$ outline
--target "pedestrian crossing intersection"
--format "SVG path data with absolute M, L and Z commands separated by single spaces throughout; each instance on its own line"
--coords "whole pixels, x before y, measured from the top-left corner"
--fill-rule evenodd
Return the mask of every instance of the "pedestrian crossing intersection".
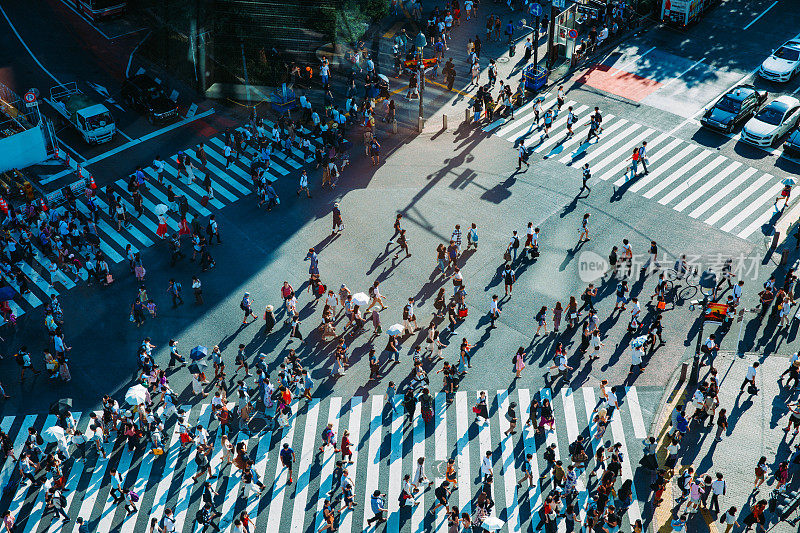
M 542 130 L 544 112 L 551 108 L 556 111 L 556 98 L 544 97 L 541 108 L 540 125 L 536 123 L 532 100 L 514 111 L 514 119 L 500 117 L 482 128 L 518 146 L 522 142 L 531 154 L 554 160 L 576 169 L 575 176 L 580 177 L 579 169 L 588 162 L 592 176 L 591 182 L 604 181 L 612 182 L 616 190 L 633 192 L 711 226 L 744 239 L 758 235 L 764 226 L 774 223 L 779 215 L 774 203 L 780 192 L 785 175 L 765 173 L 716 153 L 712 150 L 610 114 L 603 116 L 603 130 L 600 136 L 587 142 L 592 107 L 568 99 L 554 118 L 548 139 Z M 640 164 L 638 177 L 631 179 L 631 156 L 634 148 L 641 145 L 646 140 L 648 174 L 644 174 Z M 573 128 L 574 135 L 569 136 L 567 129 L 567 110 L 571 106 L 578 119 Z M 794 220 L 800 213 L 800 204 L 794 204 L 782 215 Z
M 96 227 L 100 247 L 110 264 L 126 261 L 126 250 L 129 245 L 134 253 L 159 243 L 157 205 L 162 204 L 172 208 L 165 216 L 169 234 L 179 232 L 180 216 L 169 202 L 169 185 L 175 194 L 186 198 L 190 210 L 189 223 L 193 213 L 203 219 L 254 192 L 249 168 L 256 151 L 250 146 L 238 161 L 225 168 L 224 136 L 220 135 L 204 143 L 208 163 L 205 168 L 211 179 L 213 194 L 205 207 L 200 201 L 208 194 L 202 186 L 204 171 L 194 149 L 184 150 L 194 165 L 195 180 L 191 183 L 187 175 L 180 176 L 177 167 L 177 153 L 164 160 L 165 168 L 163 184 L 159 184 L 154 166 L 145 166 L 143 170 L 147 177 L 147 189 L 142 191 L 143 215 L 138 217 L 124 179 L 115 180 L 110 189 L 121 198 L 127 213 L 128 224 L 119 229 L 115 214 L 109 211 L 108 188 L 104 187 L 95 194 L 94 200 L 99 208 L 99 217 Z M 12 273 L 0 270 L 0 275 L 18 292 L 9 304 L 15 317 L 49 302 L 51 295 L 70 290 L 89 277 L 82 264 L 62 266 L 57 270 L 52 269 L 51 253 L 45 253 L 38 239 L 33 239 L 32 248 L 34 252 L 16 263 L 28 279 L 29 292 L 24 292 Z M 300 150 L 294 147 L 287 151 L 273 151 L 269 167 L 266 172 L 269 179 L 276 183 L 275 188 L 280 194 L 283 188 L 280 179 L 298 172 L 308 160 Z M 85 196 L 77 196 L 76 207 L 83 214 L 89 217 L 90 211 Z M 321 146 L 322 140 L 303 127 L 299 133 L 310 138 L 313 147 Z M 66 209 L 62 206 L 53 210 L 62 213 Z M 12 237 L 19 238 L 19 232 L 12 232 Z M 272 127 L 273 122 L 265 121 L 267 127 Z M 294 181 L 287 190 L 295 186 Z
M 471 408 L 477 403 L 478 392 L 459 391 L 449 398 L 443 393 L 436 394 L 433 419 L 426 425 L 417 407 L 410 423 L 399 394 L 390 403 L 383 394 L 350 398 L 334 397 L 295 402 L 289 427 L 249 438 L 244 432 L 232 433 L 231 442 L 246 439 L 256 475 L 265 484 L 265 491 L 245 492 L 238 469 L 222 465 L 221 435 L 208 403 L 184 407 L 190 414 L 190 422 L 208 427 L 214 446 L 210 463 L 216 478 L 210 480 L 218 494 L 214 501 L 222 530 L 228 532 L 235 517 L 246 510 L 255 524 L 255 531 L 316 531 L 323 523 L 321 511 L 327 492 L 337 485 L 333 478 L 335 462 L 342 458 L 329 447 L 318 453 L 323 428 L 331 422 L 338 442 L 346 429 L 353 444 L 353 465 L 345 465 L 354 481 L 356 508 L 337 517 L 340 532 L 369 531 L 370 496 L 376 489 L 385 494 L 389 512 L 386 532 L 442 531 L 447 527 L 444 511 L 430 512 L 434 499 L 432 488 L 415 496 L 420 505 L 400 510 L 399 498 L 404 474 L 413 474 L 418 457 L 426 457 L 426 474 L 438 486 L 444 479 L 446 460 L 455 458 L 458 486 L 447 503 L 472 514 L 472 499 L 481 487 L 481 460 L 487 451 L 492 453 L 494 514 L 507 523 L 509 532 L 530 531 L 539 521 L 536 511 L 553 488 L 552 480 L 545 480 L 531 488 L 517 486 L 526 453 L 534 454 L 534 479 L 546 468 L 542 454 L 546 446 L 556 442 L 556 457 L 570 465 L 568 447 L 581 433 L 594 447 L 620 442 L 623 449 L 622 479 L 631 479 L 641 456 L 641 441 L 647 434 L 643 411 L 650 417 L 649 405 L 641 406 L 637 387 L 626 388 L 618 409 L 613 412 L 607 432 L 599 439 L 593 417 L 600 393 L 588 386 L 575 390 L 525 389 L 489 391 L 489 421 L 477 422 Z M 30 484 L 18 487 L 0 501 L 16 515 L 21 532 L 73 531 L 78 515 L 88 522 L 91 531 L 146 531 L 152 517 L 160 519 L 166 507 L 173 509 L 178 532 L 195 531 L 194 517 L 202 502 L 202 485 L 191 480 L 197 472 L 194 447 L 182 448 L 176 427 L 165 431 L 165 455 L 153 456 L 149 445 L 131 452 L 121 442 L 105 444 L 108 461 L 89 450 L 85 461 L 69 459 L 65 464 L 67 511 L 72 521 L 64 524 L 52 513 L 44 514 L 44 490 L 30 489 Z M 10 434 L 18 454 L 30 426 L 42 430 L 56 423 L 54 415 L 3 417 L 0 426 Z M 531 402 L 551 398 L 556 422 L 553 431 L 538 434 L 525 426 Z M 115 466 L 126 486 L 141 496 L 137 511 L 129 514 L 109 496 L 109 469 Z M 577 501 L 584 511 L 598 480 L 583 472 L 579 480 Z M 288 473 L 277 457 L 284 442 L 295 451 L 294 483 L 287 485 Z M 622 523 L 625 531 L 644 513 L 644 502 L 635 495 Z M 514 435 L 503 435 L 510 425 L 505 415 L 511 402 L 515 402 L 519 422 Z M 87 430 L 89 413 L 74 413 L 80 430 Z M 13 467 L 10 459 L 4 467 L 4 474 Z

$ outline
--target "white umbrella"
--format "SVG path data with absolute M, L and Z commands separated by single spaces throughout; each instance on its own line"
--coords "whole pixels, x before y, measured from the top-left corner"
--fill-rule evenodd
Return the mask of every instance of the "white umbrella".
M 782 182 L 782 184 L 791 186 L 795 186 L 796 184 L 796 182 L 794 178 L 788 177 L 790 178 L 785 178 Z
M 163 215 L 168 212 L 168 207 L 164 204 L 159 204 L 155 206 L 154 210 L 157 216 L 158 215 Z
M 65 438 L 65 433 L 63 429 L 59 426 L 52 426 L 43 431 L 41 435 L 44 441 L 53 443 Z
M 360 306 L 366 306 L 369 302 L 370 299 L 368 295 L 362 292 L 358 292 L 360 293 L 355 293 L 352 297 L 352 301 L 356 304 Z
M 395 324 L 393 325 L 387 329 L 387 334 L 391 336 L 394 336 L 399 335 L 403 333 L 405 329 L 404 325 L 400 324 Z
M 485 530 L 492 531 L 498 531 L 506 524 L 502 520 L 495 516 L 490 516 L 483 521 L 481 525 Z
M 125 397 L 126 402 L 130 405 L 135 406 L 145 403 L 147 394 L 147 390 L 143 385 L 139 384 L 132 387 L 126 392 Z
M 639 348 L 643 346 L 646 342 L 647 340 L 647 336 L 641 336 L 636 338 L 631 342 L 631 346 L 634 348 Z

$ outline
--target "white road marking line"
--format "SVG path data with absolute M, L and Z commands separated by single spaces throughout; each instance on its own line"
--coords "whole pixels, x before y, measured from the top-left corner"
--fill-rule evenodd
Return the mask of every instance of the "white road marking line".
M 421 409 L 417 408 L 412 422 L 413 428 L 412 434 L 413 441 L 411 457 L 412 461 L 412 481 L 416 482 L 417 460 L 425 457 L 425 423 L 421 416 Z M 425 497 L 426 493 L 429 493 L 426 486 L 420 483 L 420 491 L 416 499 L 420 503 L 412 508 L 411 519 L 411 531 L 421 533 L 424 528 L 424 520 L 426 512 Z M 426 474 L 432 474 L 431 470 L 431 463 L 425 465 L 425 470 Z
M 776 0 L 760 14 L 756 17 L 749 23 L 745 26 L 744 25 L 743 30 L 746 30 L 750 27 L 761 18 L 776 5 L 778 4 L 778 1 Z
M 500 461 L 505 496 L 506 521 L 509 532 L 520 532 L 520 522 L 517 493 L 515 465 L 515 459 L 512 450 L 514 446 L 513 436 L 509 434 L 500 436 L 500 444 L 501 454 Z M 497 390 L 498 414 L 499 429 L 504 433 L 509 430 L 510 424 L 504 416 L 510 405 L 508 389 Z
M 284 501 L 287 494 L 293 486 L 287 483 L 289 473 L 288 469 L 284 467 L 280 459 L 276 460 L 276 469 L 273 484 L 273 489 L 269 503 L 269 507 L 265 511 L 267 514 L 267 528 L 263 531 L 276 532 L 280 530 L 281 517 L 284 505 Z M 295 431 L 297 424 L 296 414 L 289 424 L 288 429 L 278 445 L 278 450 L 282 450 L 285 443 L 288 444 L 291 450 Z M 293 475 L 297 476 L 298 472 L 296 462 L 293 465 Z
M 777 183 L 768 189 L 755 199 L 751 201 L 744 207 L 731 219 L 722 227 L 723 231 L 730 231 L 761 207 L 763 205 L 776 198 L 783 186 L 781 183 Z
M 779 211 L 775 205 L 772 205 L 745 228 L 736 235 L 743 239 L 745 239 L 777 215 Z M 766 193 L 761 197 L 767 201 L 772 199 L 778 195 L 782 185 L 778 184 L 779 185 L 773 188 L 774 195 L 768 197 Z
M 321 459 L 321 469 L 319 475 L 320 482 L 319 491 L 319 495 L 327 494 L 332 485 L 333 477 L 334 464 L 336 460 L 336 453 L 331 447 L 326 447 L 325 451 Z M 342 442 L 342 438 L 339 434 L 339 426 L 341 411 L 341 397 L 332 397 L 329 403 L 328 422 L 333 424 L 332 428 L 339 440 L 334 446 L 338 446 Z M 317 505 L 317 512 L 315 526 L 315 531 L 319 530 L 322 524 L 323 520 L 322 512 L 324 504 L 324 497 L 319 497 Z
M 365 486 L 364 490 L 363 517 L 362 531 L 368 529 L 369 525 L 366 521 L 372 517 L 371 508 L 371 498 L 374 491 L 378 489 L 381 454 L 382 424 L 383 400 L 383 395 L 372 395 L 372 399 L 367 458 L 366 457 L 367 469 L 367 473 Z M 273 531 L 271 528 L 266 531 Z
M 627 388 L 625 397 L 632 419 L 634 432 L 634 436 L 638 439 L 644 439 L 647 437 L 647 433 L 642 416 L 641 407 L 636 387 L 632 385 L 632 387 Z
M 668 86 L 672 83 L 680 78 L 705 60 L 705 56 L 699 60 L 695 62 L 689 67 L 683 71 L 678 74 L 678 75 L 673 77 L 668 81 L 656 89 L 661 90 Z
M 714 152 L 703 149 L 700 153 L 696 155 L 689 161 L 685 163 L 682 167 L 660 181 L 652 188 L 643 194 L 644 197 L 650 199 L 667 187 L 671 185 L 680 177 L 701 162 L 706 161 L 712 156 Z
M 726 156 L 718 156 L 705 165 L 699 170 L 687 179 L 680 183 L 667 194 L 659 200 L 659 204 L 666 205 L 671 201 L 676 198 L 715 169 L 724 162 L 730 162 Z M 690 205 L 693 201 L 701 196 L 704 192 L 697 192 L 707 185 L 704 183 L 700 188 L 694 191 L 684 200 L 674 207 L 675 210 L 682 211 L 684 207 Z
M 50 71 L 46 69 L 33 53 L 31 50 L 22 38 L 6 13 L 1 4 L 0 7 L 0 11 L 3 15 L 12 31 L 16 36 L 19 41 L 29 54 L 34 61 L 49 77 L 55 81 L 57 85 L 61 85 L 63 83 L 55 77 Z
M 177 499 L 173 509 L 173 516 L 175 520 L 177 530 L 182 530 L 188 509 L 189 501 L 194 490 L 194 484 L 192 477 L 197 473 L 197 465 L 195 461 L 197 447 L 192 443 L 192 448 L 187 457 L 184 470 L 184 477 L 176 492 Z M 202 404 L 197 424 L 202 426 L 208 428 L 211 415 L 211 403 Z
M 315 451 L 315 436 L 317 432 L 317 422 L 320 406 L 320 402 L 319 398 L 315 398 L 310 402 L 306 417 L 301 456 L 298 462 L 298 471 L 299 475 L 296 483 L 293 513 L 292 517 L 306 517 L 305 509 L 310 482 L 311 470 L 311 465 L 314 459 Z M 293 520 L 290 529 L 291 533 L 301 533 L 304 529 L 304 519 Z
M 399 503 L 398 499 L 402 489 L 403 465 L 403 430 L 404 408 L 400 395 L 394 397 L 394 403 L 386 406 L 391 407 L 390 437 L 391 449 L 388 462 L 389 474 L 389 482 L 386 501 L 388 512 L 386 531 L 399 531 Z M 377 468 L 373 475 L 378 479 L 378 473 Z M 367 511 L 365 506 L 365 515 Z
M 458 492 L 459 500 L 459 508 L 464 512 L 471 513 L 471 494 L 472 480 L 470 475 L 469 438 L 469 429 L 470 425 L 467 392 L 463 391 L 457 391 L 455 400 L 456 410 L 455 416 L 456 420 L 456 430 L 457 434 L 456 449 L 457 476 L 459 488 Z
M 634 481 L 634 477 L 632 471 L 630 463 L 630 458 L 621 420 L 619 413 L 615 413 L 616 416 L 612 416 L 610 421 L 613 437 L 615 442 L 621 443 L 623 455 L 622 468 L 622 478 Z M 636 492 L 635 483 L 631 483 L 632 498 L 632 502 L 628 509 L 627 515 L 632 528 L 637 520 L 641 520 L 641 512 Z
M 605 125 L 602 137 L 596 137 L 594 142 L 587 142 L 584 140 L 580 146 L 571 153 L 558 160 L 570 167 L 582 166 L 588 156 L 590 148 L 592 153 L 598 151 L 603 151 L 603 149 L 597 147 L 605 143 L 605 138 L 609 136 L 628 122 L 623 119 L 611 120 L 610 123 Z M 609 115 L 606 119 L 611 119 L 616 118 L 614 115 Z M 608 121 L 604 120 L 604 124 Z M 587 155 L 580 155 L 586 153 Z
M 517 113 L 517 117 L 513 123 L 503 127 L 496 132 L 496 135 L 504 138 L 511 133 L 523 127 L 527 124 L 529 127 L 535 124 L 535 122 L 527 123 L 528 120 L 534 121 L 535 114 L 532 108 L 534 104 L 534 101 L 530 101 L 524 113 L 523 113 L 521 108 Z M 552 100 L 546 101 L 541 103 L 540 122 L 543 117 L 547 109 L 551 108 L 555 105 L 557 100 L 554 97 Z M 564 103 L 566 105 L 572 105 L 577 102 L 570 100 Z
M 698 146 L 689 144 L 665 162 L 661 164 L 646 175 L 638 177 L 630 189 L 631 192 L 637 192 L 669 169 L 672 175 L 681 175 L 687 170 L 686 165 L 677 170 L 672 170 L 672 167 L 685 160 Z
M 755 180 L 747 189 L 745 189 L 742 193 L 738 194 L 721 208 L 705 220 L 706 224 L 712 225 L 717 222 L 734 208 L 746 200 L 750 196 L 757 191 L 774 177 L 768 173 Z
M 529 497 L 530 493 L 530 486 L 525 482 L 527 499 L 530 507 L 531 527 L 537 523 L 538 510 L 542 505 L 541 482 L 539 478 L 538 458 L 536 451 L 535 435 L 534 433 L 537 422 L 534 417 L 532 421 L 532 426 L 528 427 L 525 421 L 522 427 L 522 436 L 524 444 L 524 460 L 527 460 L 527 455 L 530 454 L 534 457 L 531 462 L 531 469 L 534 482 L 534 493 L 533 497 Z M 519 389 L 518 393 L 519 401 L 520 414 L 519 421 L 527 420 L 531 402 L 529 389 Z
M 701 216 L 712 207 L 714 207 L 734 192 L 737 188 L 748 180 L 757 170 L 750 167 L 740 174 L 731 181 L 723 184 L 722 188 L 688 214 L 692 218 L 697 218 Z M 682 211 L 684 207 L 690 205 L 693 201 L 712 189 L 741 167 L 741 164 L 734 162 L 713 177 L 696 190 L 691 195 L 675 206 L 675 210 Z
M 354 444 L 352 448 L 353 454 L 352 460 L 353 464 L 347 467 L 348 471 L 355 480 L 356 476 L 359 463 L 358 458 L 362 441 L 360 430 L 363 403 L 361 396 L 354 396 L 351 400 L 349 414 L 348 430 L 354 440 Z M 353 511 L 343 513 L 339 520 L 339 531 L 342 533 L 350 533 L 352 527 Z M 391 477 L 391 466 L 390 468 L 390 479 Z M 400 475 L 398 470 L 398 480 Z M 402 423 L 402 414 L 400 420 Z
M 553 121 L 551 129 L 551 137 L 537 146 L 532 150 L 536 153 L 541 153 L 555 146 L 559 146 L 568 140 L 564 134 L 562 137 L 561 133 L 567 134 L 566 124 L 569 114 L 566 105 L 561 117 Z M 572 113 L 576 115 L 590 109 L 588 106 L 581 105 L 574 109 Z M 564 126 L 563 131 L 559 129 Z M 556 155 L 554 154 L 548 157 L 553 157 Z
M 439 474 L 446 474 L 447 454 L 447 398 L 445 392 L 438 392 L 435 397 L 434 410 L 435 425 L 434 430 L 435 452 L 435 459 L 440 469 Z M 445 511 L 436 515 L 434 531 L 438 531 L 443 529 L 447 520 Z M 435 480 L 435 486 L 439 486 L 446 479 L 439 475 Z M 449 488 L 453 491 L 453 486 Z
M 627 159 L 620 159 L 613 166 L 612 165 L 600 179 L 605 181 L 614 177 L 625 168 L 629 168 L 630 164 Z M 660 146 L 663 141 L 669 137 L 667 133 L 662 133 L 654 139 L 648 141 L 648 148 L 653 156 L 657 156 L 660 150 Z
M 679 139 L 673 139 L 664 147 L 656 151 L 650 156 L 648 156 L 650 165 L 652 165 L 661 158 L 672 152 L 673 149 L 680 145 L 682 141 Z M 626 170 L 626 174 L 617 179 L 614 183 L 615 186 L 620 186 L 631 179 L 630 177 L 630 172 Z
M 615 67 L 611 64 L 610 68 L 617 68 L 617 72 L 610 77 L 615 77 L 624 74 L 634 74 L 626 69 L 630 68 L 628 67 L 635 65 L 639 60 L 657 48 L 654 46 L 644 52 L 621 67 Z

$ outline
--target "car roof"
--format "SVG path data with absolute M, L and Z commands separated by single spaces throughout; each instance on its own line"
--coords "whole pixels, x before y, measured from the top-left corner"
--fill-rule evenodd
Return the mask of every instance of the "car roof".
M 793 38 L 789 40 L 781 46 L 791 47 L 792 48 L 800 49 L 800 35 L 798 35 Z
M 787 95 L 782 95 L 777 98 L 768 104 L 768 108 L 769 107 L 783 111 L 785 111 L 791 107 L 800 105 L 800 100 L 791 96 Z
M 757 91 L 753 85 L 746 84 L 737 86 L 730 90 L 725 96 L 733 100 L 740 101 L 751 95 Z
M 160 88 L 160 86 L 150 75 L 146 74 L 138 74 L 129 79 L 130 81 L 139 87 L 143 89 Z

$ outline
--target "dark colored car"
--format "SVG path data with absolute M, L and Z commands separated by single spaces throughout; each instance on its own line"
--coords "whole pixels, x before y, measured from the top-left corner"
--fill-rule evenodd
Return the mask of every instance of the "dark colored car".
M 740 85 L 733 88 L 719 99 L 714 105 L 707 109 L 701 119 L 702 126 L 727 133 L 733 132 L 737 127 L 745 122 L 757 112 L 766 101 L 768 96 L 766 91 L 760 92 L 751 85 Z
M 793 130 L 789 136 L 783 146 L 785 152 L 796 156 L 800 155 L 800 128 Z
M 178 107 L 176 103 L 166 96 L 161 85 L 150 76 L 146 74 L 140 74 L 127 79 L 124 83 L 121 91 L 123 100 L 133 107 L 144 113 L 150 123 L 163 122 L 174 119 L 178 116 Z

